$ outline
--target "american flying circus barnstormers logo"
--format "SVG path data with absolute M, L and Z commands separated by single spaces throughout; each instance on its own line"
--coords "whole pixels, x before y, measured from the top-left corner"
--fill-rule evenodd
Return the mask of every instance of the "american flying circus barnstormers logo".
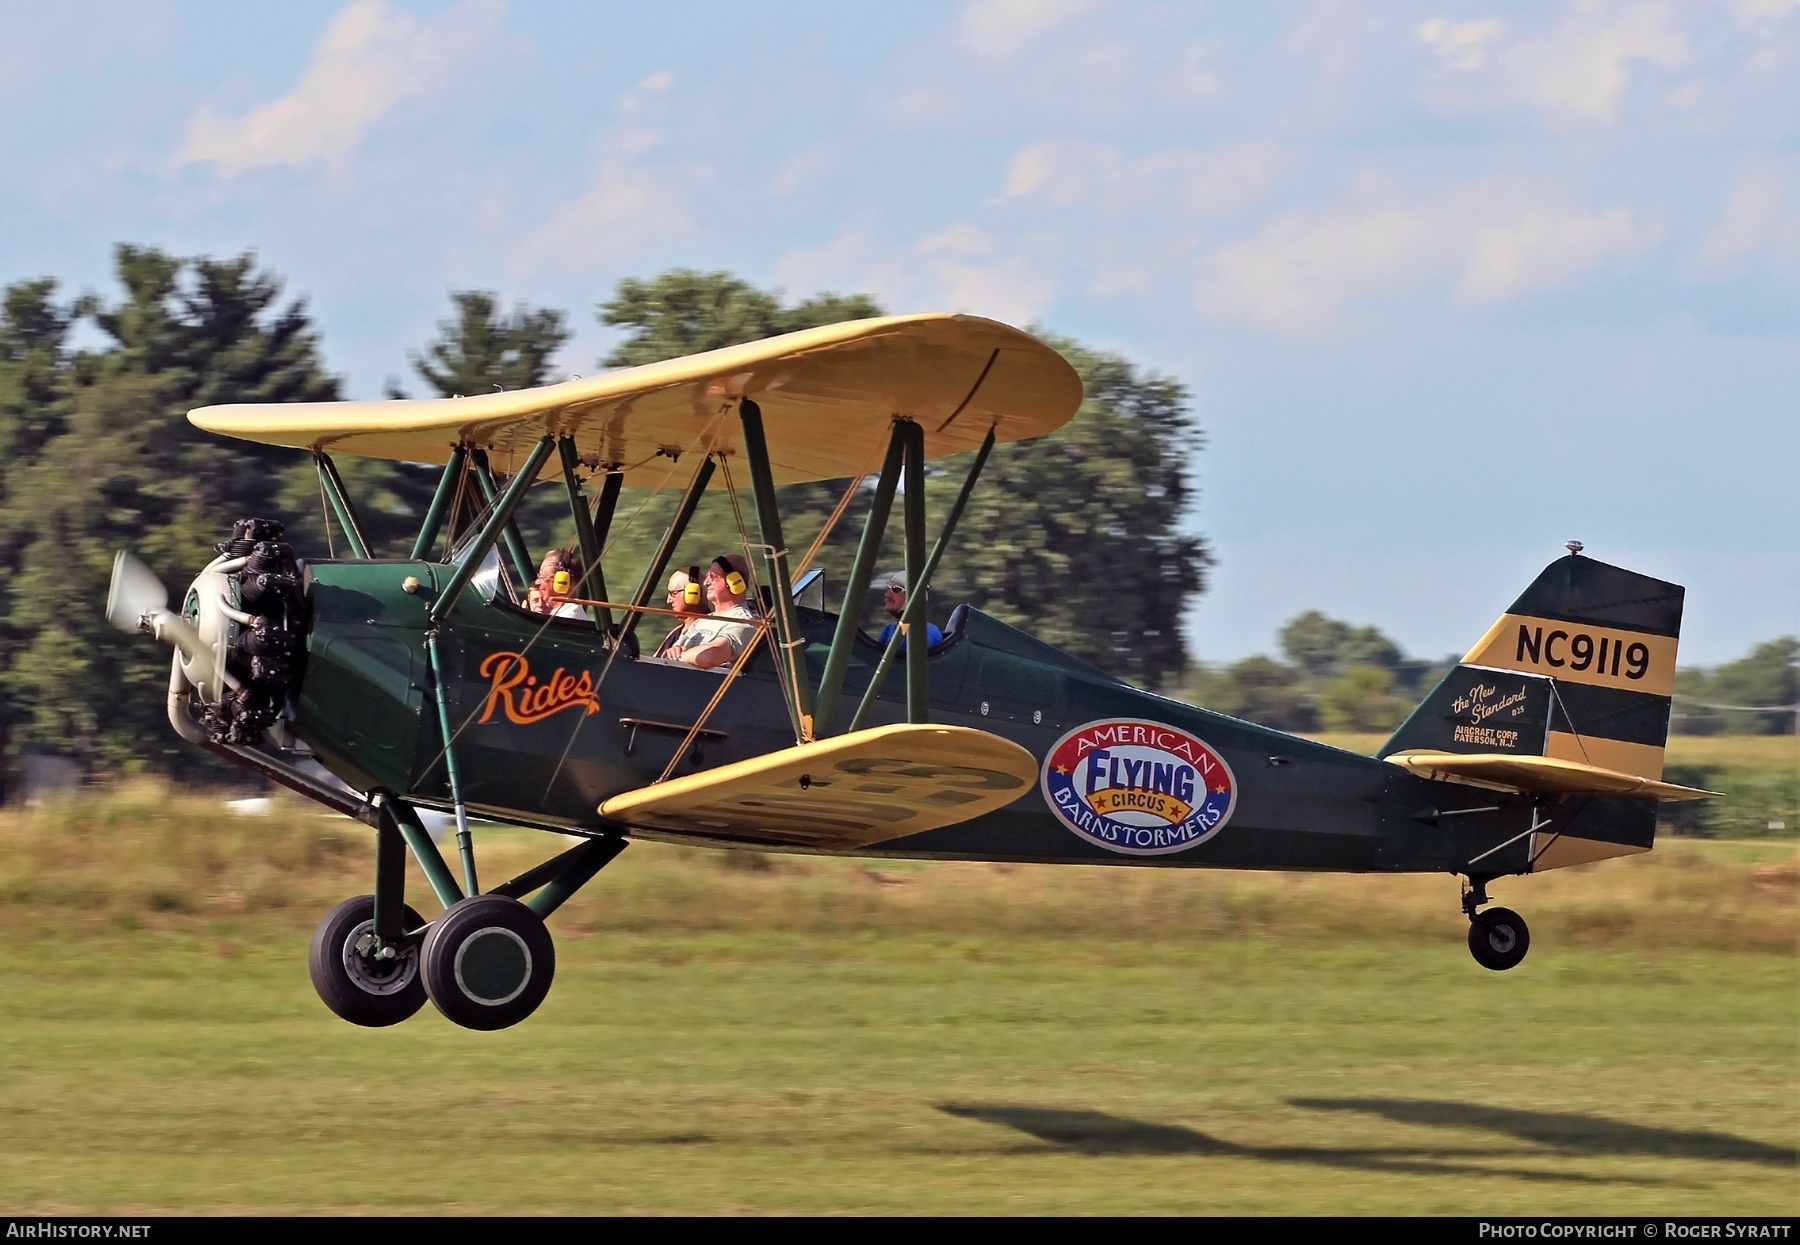
M 1226 824 L 1235 803 L 1236 783 L 1227 764 L 1209 745 L 1184 731 L 1159 723 L 1134 719 L 1103 719 L 1073 729 L 1057 742 L 1044 762 L 1041 785 L 1048 804 L 1074 834 L 1106 850 L 1133 855 L 1158 855 L 1185 850 L 1211 837 Z

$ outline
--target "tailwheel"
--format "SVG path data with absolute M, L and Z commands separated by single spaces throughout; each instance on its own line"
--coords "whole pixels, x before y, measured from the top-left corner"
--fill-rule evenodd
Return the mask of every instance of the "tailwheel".
M 1468 942 L 1471 953 L 1478 963 L 1489 969 L 1498 971 L 1513 968 L 1525 958 L 1530 944 L 1529 930 L 1523 918 L 1510 909 L 1496 907 L 1472 915 Z
M 346 900 L 328 913 L 316 929 L 309 949 L 309 969 L 314 986 L 326 1006 L 342 1019 L 366 1027 L 386 1027 L 408 1019 L 424 1005 L 427 995 L 419 970 L 419 948 L 416 941 L 379 949 L 374 933 L 375 896 L 365 895 Z M 403 908 L 403 928 L 410 933 L 426 924 L 422 917 L 408 905 Z
M 463 899 L 445 911 L 426 934 L 420 957 L 425 990 L 438 1009 L 455 1024 L 475 1030 L 497 1030 L 516 1024 L 532 1014 L 547 995 L 554 977 L 555 955 L 552 940 L 542 919 L 522 902 L 499 894 L 482 894 Z

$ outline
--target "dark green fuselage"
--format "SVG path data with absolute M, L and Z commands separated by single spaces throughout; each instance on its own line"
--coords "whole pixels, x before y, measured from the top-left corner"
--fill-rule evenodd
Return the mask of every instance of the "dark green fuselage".
M 1160 723 L 1202 740 L 1231 767 L 1237 800 L 1223 829 L 1191 847 L 1162 855 L 1120 855 L 1089 842 L 1053 813 L 1037 783 L 1006 807 L 970 821 L 857 849 L 855 855 L 1333 871 L 1465 872 L 1472 857 L 1519 835 L 1524 837 L 1481 862 L 1485 874 L 1527 870 L 1534 810 L 1526 798 L 1415 777 L 1391 764 L 1139 691 L 995 619 L 973 610 L 929 661 L 931 721 L 985 730 L 1014 741 L 1042 761 L 1067 731 L 1112 717 Z M 464 797 L 472 810 L 497 819 L 577 832 L 634 831 L 599 815 L 601 801 L 657 780 L 720 685 L 723 673 L 624 656 L 612 660 L 592 622 L 538 617 L 468 588 L 440 626 L 438 640 Z M 426 650 L 427 610 L 453 568 L 437 562 L 320 562 L 306 568 L 311 630 L 295 729 L 329 769 L 361 791 L 385 788 L 427 805 L 448 806 L 450 796 Z M 793 746 L 790 720 L 766 647 L 760 647 L 672 771 L 679 776 Z M 1594 800 L 1570 814 L 1579 825 L 1558 827 L 1589 838 L 1650 844 L 1640 808 L 1625 800 Z M 834 721 L 820 735 L 845 730 L 882 651 L 865 639 L 855 647 Z M 817 686 L 836 617 L 802 609 L 808 671 Z M 905 720 L 904 670 L 890 671 L 866 726 Z M 664 620 L 644 618 L 644 649 L 654 651 Z M 739 846 L 778 848 L 778 841 L 736 840 Z

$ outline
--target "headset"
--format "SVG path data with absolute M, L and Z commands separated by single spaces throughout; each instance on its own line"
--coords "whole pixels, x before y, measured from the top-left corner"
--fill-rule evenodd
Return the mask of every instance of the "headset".
M 572 576 L 567 570 L 559 570 L 554 573 L 552 580 L 552 591 L 558 595 L 568 595 L 572 587 Z
M 724 555 L 714 558 L 713 565 L 718 567 L 724 574 L 725 583 L 728 589 L 732 594 L 741 596 L 746 592 L 747 584 L 743 576 L 734 569 L 728 559 Z
M 687 582 L 683 590 L 683 597 L 684 603 L 691 606 L 700 604 L 702 599 L 702 582 L 699 566 L 690 566 L 687 570 Z

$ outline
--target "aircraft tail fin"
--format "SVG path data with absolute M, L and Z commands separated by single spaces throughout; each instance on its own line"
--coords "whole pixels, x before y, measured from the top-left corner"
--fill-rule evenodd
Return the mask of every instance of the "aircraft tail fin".
M 1413 751 L 1547 757 L 1653 780 L 1662 776 L 1684 592 L 1682 587 L 1572 553 L 1547 567 L 1376 753 L 1382 757 Z

